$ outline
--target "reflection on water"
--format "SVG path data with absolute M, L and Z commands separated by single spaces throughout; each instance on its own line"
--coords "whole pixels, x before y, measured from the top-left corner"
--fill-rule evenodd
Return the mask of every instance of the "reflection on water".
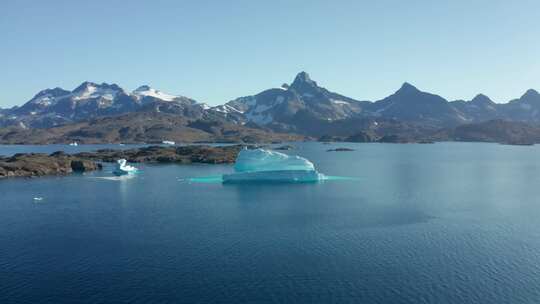
M 238 184 L 286 184 L 290 185 L 297 184 L 313 184 L 322 183 L 326 181 L 337 181 L 356 180 L 360 179 L 356 177 L 334 176 L 330 176 L 322 175 L 322 177 L 319 181 L 299 182 L 295 182 L 285 181 L 281 182 L 277 181 L 272 182 L 268 181 L 263 181 L 251 180 L 243 182 L 231 183 L 225 183 L 225 185 Z M 178 181 L 183 181 L 195 183 L 204 183 L 202 184 L 208 183 L 212 184 L 219 183 L 223 183 L 223 175 L 212 175 L 214 176 L 195 177 L 184 179 Z
M 114 181 L 126 181 L 137 177 L 137 175 L 133 174 L 125 174 L 127 175 L 115 176 L 102 176 L 92 177 L 92 178 L 105 180 Z

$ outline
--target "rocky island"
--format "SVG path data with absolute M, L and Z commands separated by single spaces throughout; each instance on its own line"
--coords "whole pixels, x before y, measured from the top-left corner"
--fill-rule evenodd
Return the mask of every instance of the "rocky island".
M 102 162 L 114 162 L 119 159 L 126 158 L 129 162 L 172 163 L 188 164 L 193 163 L 205 163 L 209 164 L 230 163 L 234 162 L 239 152 L 243 147 L 242 145 L 219 146 L 218 147 L 208 146 L 187 146 L 177 147 L 169 146 L 165 147 L 161 146 L 153 146 L 123 150 L 104 149 L 91 152 L 83 152 L 75 154 L 67 154 L 61 151 L 50 154 L 36 153 L 20 153 L 7 157 L 0 156 L 0 178 L 15 177 L 34 177 L 50 175 L 66 175 L 75 172 L 86 172 L 102 169 Z
M 101 164 L 61 152 L 56 152 L 49 155 L 41 153 L 19 153 L 9 157 L 0 157 L 0 178 L 13 177 L 32 177 L 50 175 L 65 175 L 74 172 L 80 172 L 91 171 L 101 169 Z

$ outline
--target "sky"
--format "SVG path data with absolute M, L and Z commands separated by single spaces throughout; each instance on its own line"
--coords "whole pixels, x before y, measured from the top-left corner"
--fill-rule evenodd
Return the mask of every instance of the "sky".
M 131 1 L 110 1 L 10 0 L 0 3 L 0 108 L 23 104 L 42 89 L 56 87 L 72 90 L 84 81 L 115 83 L 129 91 L 146 84 L 168 93 L 182 95 L 214 105 L 291 82 L 299 71 L 306 71 L 321 85 L 332 91 L 361 100 L 378 100 L 396 91 L 404 81 L 411 83 L 420 89 L 440 95 L 450 100 L 461 99 L 468 100 L 482 92 L 497 102 L 504 102 L 520 96 L 529 88 L 540 90 L 540 0 L 510 1 L 482 0 L 428 1 L 407 0 L 352 1 L 286 0 L 259 1 L 255 0 Z

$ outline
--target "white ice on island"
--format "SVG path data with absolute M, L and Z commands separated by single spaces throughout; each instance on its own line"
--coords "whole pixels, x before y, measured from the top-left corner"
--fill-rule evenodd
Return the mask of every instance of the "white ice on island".
M 315 182 L 323 179 L 324 175 L 316 171 L 312 162 L 302 157 L 293 155 L 293 156 L 278 152 L 262 149 L 244 149 L 239 153 L 234 166 L 235 173 L 223 175 L 223 182 L 251 182 L 255 181 L 270 182 Z

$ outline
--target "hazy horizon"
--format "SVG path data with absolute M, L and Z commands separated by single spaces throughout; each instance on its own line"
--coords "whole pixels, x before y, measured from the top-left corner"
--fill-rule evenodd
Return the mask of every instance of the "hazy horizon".
M 97 0 L 90 3 L 75 3 L 64 1 L 6 3 L 0 13 L 0 39 L 6 42 L 0 50 L 0 65 L 4 68 L 0 78 L 0 108 L 21 105 L 42 89 L 56 87 L 71 90 L 84 81 L 115 83 L 129 91 L 145 83 L 167 93 L 182 95 L 214 105 L 290 82 L 298 72 L 305 70 L 322 86 L 355 99 L 375 101 L 392 94 L 406 81 L 422 90 L 439 95 L 449 100 L 469 100 L 481 92 L 500 104 L 519 97 L 528 89 L 540 89 L 539 67 L 540 31 L 535 24 L 540 3 L 533 1 L 506 2 L 502 1 L 457 1 L 449 3 L 383 1 L 374 3 L 308 1 L 260 3 L 241 1 L 227 3 L 207 1 L 110 3 Z

